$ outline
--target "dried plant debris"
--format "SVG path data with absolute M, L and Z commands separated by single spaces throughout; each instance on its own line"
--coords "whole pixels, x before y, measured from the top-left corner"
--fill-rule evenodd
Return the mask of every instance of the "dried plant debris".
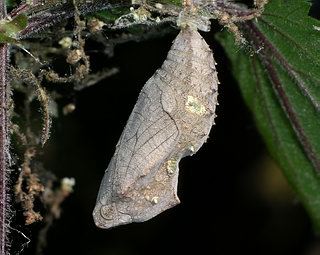
M 36 164 L 38 163 L 34 158 L 36 157 L 37 151 L 35 147 L 27 147 L 24 154 L 24 158 L 18 178 L 14 190 L 16 202 L 21 204 L 25 218 L 25 224 L 29 225 L 37 221 L 43 221 L 43 216 L 34 210 L 35 200 L 41 200 L 44 206 L 48 212 L 44 215 L 45 220 L 49 215 L 53 215 L 53 219 L 59 218 L 61 210 L 60 205 L 73 190 L 75 183 L 74 178 L 63 178 L 60 185 L 57 188 L 53 185 L 56 178 L 52 175 L 48 176 L 44 170 Z
M 48 179 L 45 185 L 45 189 L 41 197 L 41 199 L 47 210 L 47 213 L 44 215 L 43 220 L 44 224 L 43 228 L 39 231 L 38 236 L 38 241 L 36 250 L 36 254 L 43 255 L 43 249 L 46 247 L 47 243 L 46 237 L 50 227 L 55 219 L 59 219 L 61 214 L 61 205 L 64 200 L 73 192 L 73 188 L 75 184 L 75 178 L 69 178 L 65 177 L 60 181 L 60 185 L 55 188 L 52 179 Z
M 67 37 L 63 37 L 58 43 L 64 48 L 69 48 L 69 51 L 67 55 L 66 62 L 71 65 L 74 66 L 75 70 L 74 74 L 70 75 L 66 77 L 61 77 L 58 73 L 53 70 L 42 70 L 42 73 L 48 81 L 58 83 L 80 82 L 89 74 L 90 68 L 90 63 L 88 55 L 87 56 L 84 49 L 85 41 L 82 36 L 82 33 L 86 27 L 85 22 L 80 19 L 80 13 L 78 8 L 76 4 L 75 5 L 74 18 L 76 26 L 74 33 L 76 40 L 74 41 Z
M 34 202 L 35 198 L 40 196 L 40 195 L 44 190 L 44 186 L 41 184 L 37 174 L 33 173 L 30 166 L 30 163 L 33 157 L 35 156 L 36 152 L 35 148 L 31 147 L 26 150 L 24 154 L 24 160 L 18 180 L 15 186 L 15 192 L 16 202 L 21 203 L 22 208 L 24 212 L 25 220 L 25 224 L 28 225 L 43 219 L 39 212 L 34 212 Z
M 42 146 L 46 143 L 49 138 L 50 134 L 51 122 L 51 116 L 49 108 L 49 104 L 50 100 L 45 88 L 42 87 L 40 83 L 41 82 L 32 72 L 28 70 L 16 69 L 13 66 L 11 69 L 11 74 L 18 79 L 23 82 L 34 87 L 37 95 L 38 100 L 40 103 L 42 111 L 43 119 L 43 125 L 41 137 L 41 142 Z M 30 99 L 32 102 L 32 97 Z

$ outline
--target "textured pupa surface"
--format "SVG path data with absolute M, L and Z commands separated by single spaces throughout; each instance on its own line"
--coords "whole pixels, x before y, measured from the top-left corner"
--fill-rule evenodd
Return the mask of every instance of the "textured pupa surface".
M 186 26 L 180 32 L 174 41 L 166 59 L 163 64 L 147 82 L 143 88 L 117 145 L 115 153 L 106 171 L 102 181 L 93 214 L 95 224 L 103 229 L 133 222 L 143 222 L 174 206 L 179 203 L 177 192 L 179 161 L 184 157 L 196 153 L 206 140 L 214 122 L 217 99 L 217 89 L 218 81 L 212 51 L 196 29 Z

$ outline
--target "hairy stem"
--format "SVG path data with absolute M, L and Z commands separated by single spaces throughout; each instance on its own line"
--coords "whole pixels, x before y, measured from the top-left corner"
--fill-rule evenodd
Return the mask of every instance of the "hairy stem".
M 52 5 L 48 4 L 27 8 L 26 12 L 27 12 L 29 18 L 27 27 L 21 31 L 18 35 L 18 39 L 25 39 L 31 37 L 35 34 L 44 29 L 62 21 L 73 16 L 75 12 L 75 6 L 72 1 L 66 1 L 66 3 L 60 4 L 54 4 Z M 121 6 L 132 6 L 132 0 L 96 0 L 91 2 L 79 1 L 77 8 L 80 14 L 85 14 L 101 10 L 110 9 Z M 24 4 L 22 6 L 13 11 L 11 15 L 13 17 L 20 13 L 20 9 L 24 10 Z
M 3 43 L 0 47 L 0 111 L 0 254 L 7 254 L 6 240 L 7 228 L 7 201 L 8 203 L 7 194 L 7 186 L 6 188 L 7 180 L 7 172 L 9 157 L 9 145 L 8 122 L 8 97 L 9 99 L 8 91 L 8 87 L 7 70 L 6 70 L 8 59 L 8 45 Z
M 9 51 L 9 46 L 6 44 L 0 44 L 0 254 L 9 254 L 8 249 L 7 234 L 8 218 L 7 201 L 8 203 L 7 194 L 7 170 L 9 163 L 9 150 L 8 115 L 8 100 L 9 96 L 7 71 Z M 4 19 L 6 16 L 6 5 L 5 0 L 0 0 L 0 19 Z

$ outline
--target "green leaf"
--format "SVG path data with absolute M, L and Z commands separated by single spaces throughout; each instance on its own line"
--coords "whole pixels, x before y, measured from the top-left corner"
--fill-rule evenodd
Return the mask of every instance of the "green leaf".
M 130 9 L 129 8 L 121 7 L 116 7 L 109 10 L 100 11 L 95 13 L 94 12 L 94 16 L 98 18 L 102 21 L 106 23 L 114 22 L 117 19 L 121 16 L 126 14 L 130 13 Z
M 0 21 L 0 43 L 16 43 L 17 41 L 15 40 L 17 33 L 24 29 L 27 26 L 28 22 L 28 18 L 26 14 L 25 13 L 21 13 L 13 19 L 9 21 L 5 19 Z
M 17 40 L 14 39 L 5 35 L 5 34 L 0 33 L 0 43 L 7 43 L 16 44 L 18 43 Z
M 320 231 L 320 50 L 320 22 L 308 16 L 310 5 L 309 1 L 293 0 L 289 1 L 283 0 L 273 0 L 267 5 L 263 14 L 256 22 L 248 22 L 240 24 L 240 28 L 250 44 L 250 50 L 242 50 L 235 46 L 231 34 L 220 34 L 219 38 L 232 62 L 232 71 L 238 81 L 246 103 L 253 113 L 258 127 L 270 151 L 281 167 L 285 176 L 310 214 L 316 229 Z

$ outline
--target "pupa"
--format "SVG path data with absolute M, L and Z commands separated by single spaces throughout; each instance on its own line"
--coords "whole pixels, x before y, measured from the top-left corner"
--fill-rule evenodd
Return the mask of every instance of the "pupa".
M 140 94 L 116 147 L 115 152 L 103 177 L 93 214 L 95 224 L 101 228 L 109 228 L 133 222 L 142 222 L 150 219 L 164 211 L 180 203 L 177 193 L 178 177 L 179 169 L 178 165 L 181 158 L 196 153 L 206 140 L 214 121 L 217 102 L 217 95 L 218 79 L 212 51 L 197 30 L 197 26 L 187 23 L 180 26 L 181 30 L 175 39 L 164 63 L 145 84 Z

